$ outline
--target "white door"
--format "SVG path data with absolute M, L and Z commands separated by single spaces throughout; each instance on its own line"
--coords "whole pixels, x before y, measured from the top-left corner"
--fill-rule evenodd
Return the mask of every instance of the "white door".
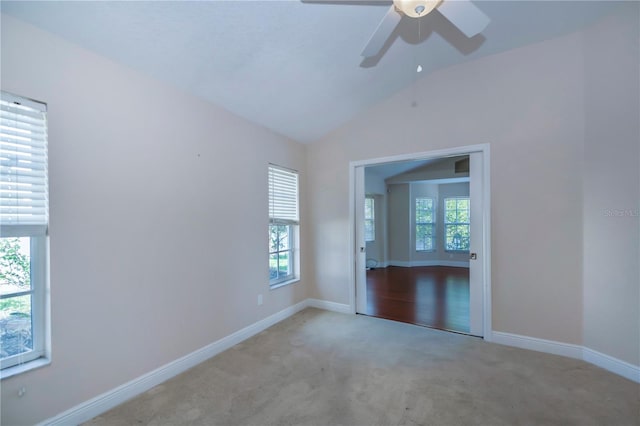
M 364 219 L 365 187 L 365 181 L 364 166 L 355 168 L 355 195 L 354 199 L 355 203 L 355 221 L 356 225 L 355 232 L 355 252 L 356 294 L 356 313 L 365 313 L 366 307 L 366 245 L 364 231 Z
M 482 153 L 476 152 L 470 154 L 470 182 L 469 186 L 470 196 L 470 265 L 469 269 L 470 299 L 470 335 L 483 336 L 484 324 L 484 270 L 483 263 L 484 229 L 483 222 L 484 214 L 483 197 L 484 193 L 483 182 L 483 168 Z

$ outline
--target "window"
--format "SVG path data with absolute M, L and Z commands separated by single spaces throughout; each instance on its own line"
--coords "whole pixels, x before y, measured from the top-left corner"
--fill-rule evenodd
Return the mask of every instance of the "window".
M 431 251 L 435 250 L 435 234 L 434 230 L 435 226 L 435 219 L 434 200 L 431 198 L 416 198 L 415 203 L 415 210 L 416 232 L 415 237 L 416 251 Z
M 373 197 L 365 197 L 365 212 L 364 216 L 365 234 L 365 241 L 375 241 L 375 202 Z
M 445 251 L 458 251 L 469 252 L 470 224 L 469 220 L 470 214 L 470 202 L 468 197 L 461 197 L 457 198 L 447 198 L 444 200 L 445 206 Z
M 42 104 L 2 92 L 0 99 L 0 366 L 5 368 L 31 361 L 44 355 L 46 322 L 45 309 L 48 214 L 47 139 L 46 106 Z
M 269 165 L 269 275 L 271 288 L 294 280 L 298 278 L 298 260 L 296 256 L 298 244 L 299 211 L 298 202 L 299 195 L 298 184 L 298 173 L 277 166 Z

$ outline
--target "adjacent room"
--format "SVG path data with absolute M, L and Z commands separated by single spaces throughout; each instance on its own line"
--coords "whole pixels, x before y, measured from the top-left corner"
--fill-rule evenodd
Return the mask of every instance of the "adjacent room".
M 365 168 L 365 203 L 364 224 L 366 248 L 366 262 L 367 302 L 364 314 L 468 334 L 470 330 L 470 260 L 471 234 L 470 222 L 469 155 L 424 161 L 396 162 Z
M 640 3 L 623 1 L 494 1 L 480 0 L 404 1 L 189 1 L 93 2 L 1 0 L 0 7 L 0 421 L 1 425 L 252 424 L 640 424 Z

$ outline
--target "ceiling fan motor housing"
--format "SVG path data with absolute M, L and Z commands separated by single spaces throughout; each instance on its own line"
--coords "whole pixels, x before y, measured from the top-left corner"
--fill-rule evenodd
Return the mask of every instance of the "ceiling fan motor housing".
M 442 0 L 393 0 L 395 8 L 407 16 L 414 18 L 418 18 L 427 14 L 439 6 Z

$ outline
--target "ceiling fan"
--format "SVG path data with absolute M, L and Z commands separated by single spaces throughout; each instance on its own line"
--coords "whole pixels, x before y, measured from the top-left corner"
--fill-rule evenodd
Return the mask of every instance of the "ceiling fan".
M 393 3 L 369 40 L 361 54 L 365 58 L 376 56 L 380 51 L 400 21 L 403 15 L 413 18 L 419 18 L 428 14 L 436 9 L 463 33 L 470 38 L 484 31 L 490 20 L 488 16 L 468 0 L 393 0 Z M 308 2 L 342 4 L 372 4 L 368 1 L 306 0 Z M 386 3 L 378 1 L 377 4 Z

